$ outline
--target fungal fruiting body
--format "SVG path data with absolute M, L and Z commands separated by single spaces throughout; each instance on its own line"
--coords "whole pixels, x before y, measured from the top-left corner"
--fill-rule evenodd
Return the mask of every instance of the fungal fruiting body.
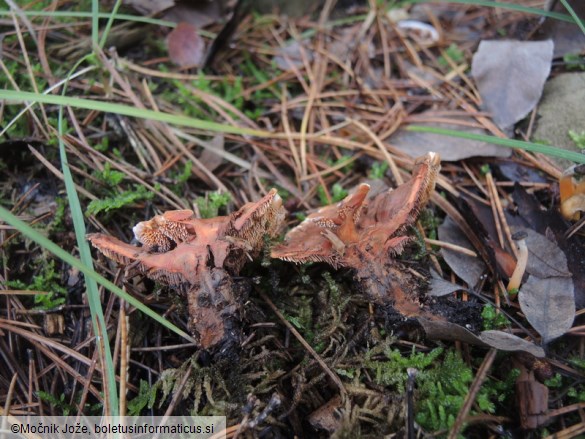
M 163 284 L 179 288 L 187 292 L 190 330 L 199 338 L 200 345 L 205 348 L 215 345 L 223 339 L 228 328 L 232 330 L 239 303 L 233 293 L 231 275 L 238 274 L 246 261 L 259 253 L 263 245 L 264 236 L 275 236 L 285 216 L 282 200 L 273 188 L 267 195 L 258 201 L 249 203 L 230 215 L 207 219 L 195 218 L 192 210 L 168 211 L 149 220 L 137 224 L 133 229 L 136 238 L 143 246 L 136 247 L 104 234 L 91 234 L 87 236 L 88 240 L 107 257 L 127 266 L 128 271 L 138 272 Z
M 369 198 L 370 187 L 366 184 L 359 185 L 354 192 L 337 204 L 326 206 L 307 217 L 302 223 L 287 234 L 283 243 L 273 248 L 272 257 L 297 263 L 310 262 L 325 262 L 336 268 L 345 267 L 354 269 L 357 277 L 369 299 L 376 303 L 386 305 L 391 303 L 404 314 L 416 314 L 418 307 L 408 290 L 412 289 L 410 277 L 392 257 L 401 253 L 409 238 L 406 234 L 408 227 L 414 224 L 420 211 L 427 203 L 433 191 L 440 168 L 440 158 L 438 154 L 430 152 L 415 161 L 411 179 L 393 190 L 389 190 Z

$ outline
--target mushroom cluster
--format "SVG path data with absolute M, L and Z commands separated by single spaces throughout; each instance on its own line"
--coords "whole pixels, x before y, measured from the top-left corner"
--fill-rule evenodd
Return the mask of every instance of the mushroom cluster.
M 94 246 L 106 256 L 121 264 L 126 265 L 129 272 L 139 272 L 158 282 L 187 291 L 190 330 L 199 338 L 200 347 L 208 348 L 229 337 L 237 339 L 239 321 L 237 315 L 239 304 L 231 276 L 238 274 L 245 262 L 258 255 L 263 245 L 265 236 L 273 237 L 277 234 L 286 214 L 277 191 L 273 189 L 258 202 L 248 203 L 230 215 L 207 219 L 196 218 L 191 210 L 169 211 L 136 225 L 133 229 L 136 238 L 143 246 L 137 247 L 103 234 L 89 234 L 88 238 Z M 272 257 L 297 263 L 312 262 L 325 262 L 336 268 L 352 268 L 366 296 L 374 303 L 393 306 L 404 315 L 419 315 L 418 289 L 411 276 L 393 257 L 400 254 L 410 238 L 405 232 L 417 219 L 419 211 L 428 202 L 440 169 L 439 155 L 431 152 L 416 160 L 411 179 L 397 188 L 371 196 L 369 184 L 361 184 L 351 194 L 338 204 L 327 206 L 308 216 L 302 223 L 287 234 L 283 243 L 273 248 Z

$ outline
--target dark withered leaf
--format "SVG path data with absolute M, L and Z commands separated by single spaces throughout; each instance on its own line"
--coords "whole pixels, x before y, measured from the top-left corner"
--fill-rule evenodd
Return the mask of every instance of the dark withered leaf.
M 553 44 L 550 40 L 537 42 L 502 40 L 485 40 L 480 43 L 477 51 L 474 55 L 472 63 L 472 75 L 476 83 L 486 109 L 490 112 L 495 123 L 502 129 L 509 128 L 522 119 L 535 107 L 541 97 L 544 84 L 550 72 L 553 53 Z
M 519 291 L 519 301 L 522 311 L 534 329 L 542 336 L 545 343 L 561 336 L 570 329 L 574 321 L 576 309 L 575 305 L 573 281 L 571 277 L 552 277 L 543 279 L 530 275 Z
M 478 258 L 463 254 L 446 248 L 442 248 L 441 253 L 445 261 L 454 272 L 471 287 L 475 286 L 486 269 L 485 264 Z M 450 217 L 446 217 L 445 220 L 438 230 L 439 238 L 442 241 L 457 245 L 458 246 L 473 250 L 472 246 L 463 233 Z

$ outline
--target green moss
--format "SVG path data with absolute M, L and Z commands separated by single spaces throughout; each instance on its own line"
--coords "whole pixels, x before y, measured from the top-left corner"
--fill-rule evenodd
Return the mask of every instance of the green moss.
M 37 395 L 41 401 L 46 402 L 56 409 L 59 409 L 59 416 L 69 416 L 70 413 L 74 413 L 78 410 L 75 407 L 65 402 L 65 394 L 62 393 L 58 398 L 56 396 L 44 391 L 37 391 Z
M 412 352 L 410 356 L 403 356 L 399 350 L 393 349 L 387 349 L 384 353 L 387 359 L 382 361 L 376 360 L 376 361 L 369 359 L 373 352 L 371 351 L 366 354 L 365 366 L 375 372 L 375 382 L 382 385 L 391 387 L 400 393 L 404 393 L 407 377 L 407 368 L 414 368 L 421 371 L 427 368 L 436 361 L 443 351 L 440 347 L 427 353 Z
M 387 171 L 389 166 L 387 162 L 374 162 L 372 165 L 370 170 L 368 174 L 368 178 L 371 179 L 382 179 Z
M 427 353 L 412 352 L 410 356 L 403 356 L 397 349 L 389 349 L 385 351 L 386 360 L 372 360 L 371 356 L 376 352 L 366 355 L 365 366 L 374 372 L 376 383 L 389 387 L 398 393 L 404 393 L 407 379 L 407 368 L 417 369 L 415 398 L 417 402 L 416 407 L 416 421 L 424 429 L 429 432 L 447 429 L 452 426 L 468 392 L 473 378 L 472 369 L 464 362 L 456 351 L 450 351 L 445 354 L 441 362 L 440 357 L 444 352 L 440 347 Z M 490 385 L 484 385 L 478 394 L 476 402 L 481 412 L 495 413 L 495 406 L 494 401 L 501 401 L 507 394 L 503 389 L 513 389 L 513 383 L 506 382 L 502 383 L 492 382 L 488 380 Z
M 327 205 L 332 203 L 336 203 L 344 199 L 347 195 L 348 191 L 343 188 L 339 183 L 335 183 L 331 189 L 331 202 L 328 198 L 325 190 L 322 185 L 318 187 L 318 194 L 320 201 L 322 205 Z
M 5 282 L 9 288 L 23 290 L 47 292 L 49 294 L 38 294 L 34 296 L 35 309 L 51 310 L 65 303 L 66 301 L 67 289 L 61 285 L 61 277 L 55 267 L 55 261 L 51 259 L 48 261 L 43 261 L 40 274 L 32 276 L 32 282 L 28 284 L 20 280 L 12 280 Z
M 581 70 L 581 71 L 585 70 L 585 58 L 575 53 L 570 54 L 563 55 L 563 60 L 566 65 L 567 70 Z
M 491 330 L 500 329 L 509 326 L 510 323 L 503 313 L 498 313 L 495 307 L 489 304 L 488 304 L 483 307 L 481 315 L 483 320 L 483 330 Z
M 190 408 L 185 408 L 194 416 L 225 416 L 230 393 L 219 369 L 216 365 L 205 367 L 198 365 L 196 354 L 176 369 L 167 369 L 162 372 L 157 382 L 149 388 L 147 383 L 140 385 L 139 394 L 129 402 L 129 408 L 132 407 L 132 413 L 139 414 L 146 408 L 161 407 L 167 402 L 168 398 L 175 395 L 180 391 L 182 400 L 190 399 Z M 185 383 L 184 379 L 187 372 L 189 376 Z
M 128 402 L 128 416 L 139 416 L 145 408 L 152 409 L 156 401 L 157 390 L 158 390 L 157 386 L 152 386 L 144 380 L 140 380 L 139 392 L 137 396 Z
M 459 63 L 465 60 L 464 53 L 454 42 L 445 50 L 445 55 L 449 57 L 454 63 Z M 448 67 L 449 64 L 445 56 L 438 57 L 438 63 L 443 67 Z
M 95 171 L 94 174 L 97 178 L 107 184 L 107 185 L 112 187 L 118 185 L 125 178 L 125 174 L 119 171 L 113 170 L 109 162 L 106 162 L 103 171 Z
M 228 205 L 231 200 L 231 195 L 228 193 L 212 192 L 208 192 L 204 197 L 200 197 L 196 198 L 195 202 L 198 207 L 201 218 L 210 218 L 215 217 L 219 215 L 219 210 L 224 207 Z
M 585 131 L 577 132 L 569 129 L 568 134 L 571 139 L 575 144 L 577 148 L 581 149 L 585 149 Z
M 87 207 L 86 211 L 86 215 L 95 215 L 101 212 L 106 212 L 124 207 L 139 201 L 148 200 L 153 199 L 154 193 L 148 191 L 144 186 L 134 185 L 134 190 L 123 191 L 115 195 L 98 200 L 92 200 Z
M 60 197 L 55 198 L 56 207 L 51 224 L 51 230 L 56 231 L 61 231 L 65 228 L 63 223 L 65 218 L 66 212 L 66 206 L 68 205 L 68 201 L 64 198 Z

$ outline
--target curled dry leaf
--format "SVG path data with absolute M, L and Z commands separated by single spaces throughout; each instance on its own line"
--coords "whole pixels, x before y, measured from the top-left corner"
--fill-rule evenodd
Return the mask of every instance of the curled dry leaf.
M 276 234 L 284 218 L 285 212 L 275 188 L 259 201 L 245 204 L 242 208 L 230 215 L 207 219 L 196 219 L 191 210 L 169 211 L 150 220 L 138 223 L 133 229 L 136 238 L 144 246 L 138 247 L 123 242 L 113 237 L 101 234 L 89 234 L 88 238 L 94 246 L 109 258 L 156 281 L 186 290 L 190 317 L 190 329 L 198 336 L 201 346 L 206 348 L 216 344 L 225 337 L 227 328 L 232 329 L 237 323 L 234 316 L 238 308 L 237 299 L 234 295 L 230 275 L 237 274 L 249 257 L 257 255 L 262 247 L 265 234 L 271 237 Z
M 354 269 L 357 277 L 370 300 L 383 305 L 393 303 L 398 310 L 407 315 L 419 315 L 420 309 L 416 295 L 416 282 L 406 269 L 400 269 L 399 263 L 387 257 L 400 254 L 410 238 L 405 234 L 408 227 L 416 221 L 420 209 L 425 206 L 433 190 L 440 167 L 440 159 L 438 154 L 430 152 L 416 160 L 411 179 L 394 190 L 384 192 L 368 200 L 369 185 L 362 184 L 351 194 L 338 204 L 323 207 L 305 219 L 302 223 L 287 234 L 284 243 L 274 248 L 271 256 L 296 263 L 313 262 L 325 262 L 336 268 L 345 267 Z
M 440 297 L 445 296 L 461 290 L 465 290 L 465 288 L 461 286 L 443 279 L 435 270 L 431 270 L 431 278 L 428 292 L 426 293 L 430 296 Z
M 484 331 L 476 335 L 462 326 L 455 323 L 431 320 L 422 318 L 417 319 L 423 328 L 427 337 L 434 340 L 457 341 L 479 346 L 490 347 L 505 351 L 517 351 L 528 352 L 536 357 L 541 358 L 545 356 L 544 350 L 541 347 L 514 335 L 506 332 L 494 330 Z
M 481 259 L 446 248 L 442 248 L 440 252 L 448 266 L 457 274 L 457 276 L 466 282 L 468 286 L 473 287 L 479 282 L 481 275 L 485 272 L 487 268 L 485 264 Z M 438 228 L 438 234 L 441 241 L 447 242 L 470 250 L 474 250 L 472 245 L 457 225 L 450 217 L 446 217 L 444 221 Z

